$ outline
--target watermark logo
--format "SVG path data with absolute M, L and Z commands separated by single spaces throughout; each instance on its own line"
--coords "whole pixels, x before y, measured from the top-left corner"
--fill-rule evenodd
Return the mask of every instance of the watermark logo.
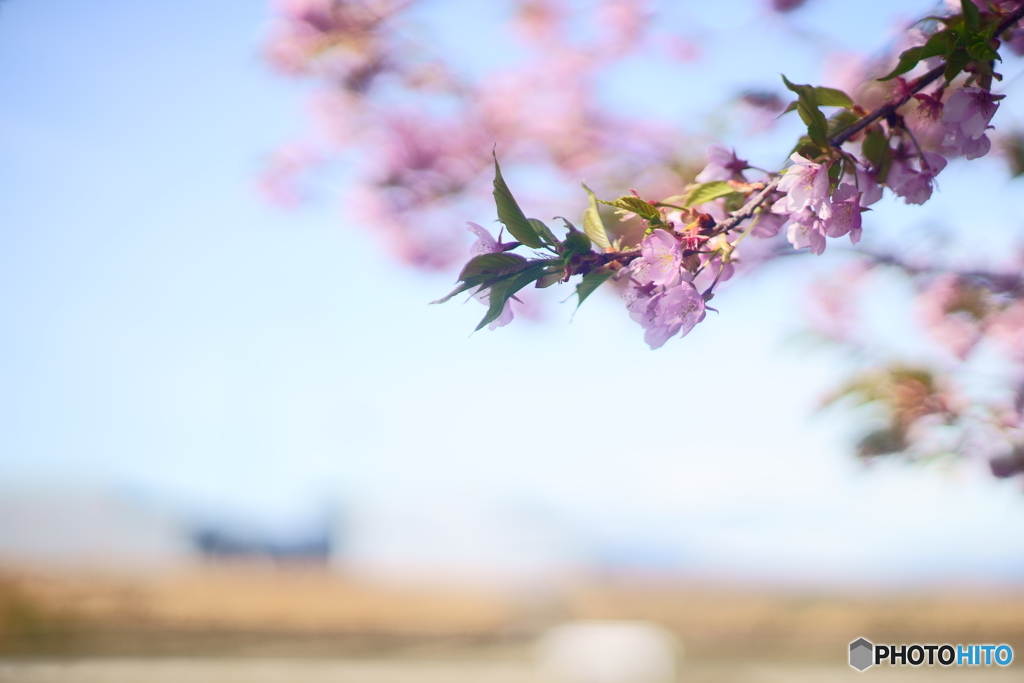
M 873 665 L 873 644 L 864 638 L 860 638 L 850 644 L 850 650 L 849 661 L 850 665 L 859 671 L 863 671 Z
M 946 644 L 876 645 L 862 637 L 849 644 L 849 665 L 859 671 L 864 671 L 873 665 L 906 666 L 934 665 L 949 666 L 1007 666 L 1013 661 L 1013 649 L 1007 644 L 982 644 L 956 645 Z

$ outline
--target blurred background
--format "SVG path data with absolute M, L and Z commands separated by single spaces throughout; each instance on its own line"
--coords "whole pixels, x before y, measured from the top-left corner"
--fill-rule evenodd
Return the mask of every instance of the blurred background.
M 416 250 L 381 241 L 373 218 L 340 189 L 356 185 L 374 142 L 358 155 L 337 140 L 295 192 L 266 180 L 292 140 L 307 140 L 315 82 L 284 76 L 267 53 L 289 8 L 252 1 L 149 3 L 0 2 L 0 679 L 21 680 L 533 680 L 542 665 L 557 625 L 580 620 L 626 620 L 625 631 L 578 637 L 670 642 L 677 670 L 581 680 L 796 680 L 845 675 L 848 642 L 1024 642 L 1024 502 L 1018 482 L 992 480 L 986 464 L 950 460 L 861 462 L 851 455 L 849 416 L 817 407 L 852 364 L 841 352 L 807 341 L 804 308 L 809 284 L 836 262 L 770 263 L 741 279 L 694 334 L 651 353 L 613 293 L 598 292 L 570 322 L 573 303 L 540 305 L 500 331 L 469 334 L 483 310 L 475 302 L 426 305 L 450 289 L 462 253 L 418 269 Z M 740 145 L 764 167 L 777 168 L 797 134 L 798 121 L 736 118 L 737 97 L 761 87 L 776 92 L 781 70 L 795 82 L 824 82 L 844 51 L 879 52 L 893 41 L 898 23 L 936 10 L 928 2 L 811 2 L 784 13 L 766 1 L 650 5 L 677 34 L 660 67 L 629 56 L 597 79 L 597 94 L 612 112 L 652 111 L 687 141 L 675 143 L 699 170 L 702 148 L 719 137 Z M 920 208 L 883 200 L 868 217 L 864 232 L 995 224 L 986 245 L 1001 250 L 1019 230 L 1021 192 L 997 157 L 947 168 L 935 200 Z M 411 23 L 436 51 L 485 82 L 515 44 L 513 3 L 421 2 Z M 873 312 L 892 345 L 906 345 L 903 309 L 892 301 Z M 491 226 L 493 208 L 466 202 L 445 207 L 455 235 L 468 219 Z M 534 198 L 550 178 L 527 161 L 508 180 Z M 1010 82 L 997 127 L 1024 114 Z

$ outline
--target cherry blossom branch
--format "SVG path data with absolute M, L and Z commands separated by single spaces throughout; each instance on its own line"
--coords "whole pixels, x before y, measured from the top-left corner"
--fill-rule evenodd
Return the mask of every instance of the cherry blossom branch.
M 875 121 L 888 116 L 895 112 L 925 87 L 939 78 L 945 71 L 945 64 L 940 64 L 913 81 L 905 92 L 896 100 L 880 107 L 871 112 L 830 140 L 831 145 L 837 148 Z M 1024 2 L 1016 10 L 1002 20 L 995 30 L 994 35 L 998 36 L 1018 21 L 1024 17 Z

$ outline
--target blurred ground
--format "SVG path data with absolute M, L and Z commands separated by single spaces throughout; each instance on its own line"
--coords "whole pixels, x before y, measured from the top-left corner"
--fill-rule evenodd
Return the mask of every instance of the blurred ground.
M 525 683 L 537 680 L 531 666 L 519 662 L 351 661 L 263 659 L 223 659 L 159 660 L 96 660 L 65 662 L 0 663 L 0 681 L 32 683 L 175 683 L 182 681 L 197 683 L 465 683 Z M 859 673 L 845 666 L 798 665 L 700 664 L 683 666 L 678 680 L 702 683 L 800 683 L 858 680 Z M 1020 673 L 1012 670 L 914 671 L 870 670 L 873 679 L 893 683 L 938 680 L 960 683 L 979 681 L 1017 681 Z
M 125 575 L 7 567 L 0 576 L 0 681 L 296 681 L 533 681 L 533 642 L 547 628 L 567 620 L 584 618 L 645 619 L 661 624 L 677 635 L 686 649 L 680 681 L 843 681 L 857 674 L 846 666 L 846 645 L 860 635 L 878 642 L 1007 643 L 1024 653 L 1024 591 L 947 589 L 909 595 L 871 593 L 815 594 L 722 585 L 700 585 L 658 578 L 589 578 L 533 589 L 386 586 L 332 572 L 325 567 L 299 564 L 212 563 L 174 572 Z M 1015 664 L 1007 669 L 913 670 L 873 670 L 871 675 L 895 681 L 940 677 L 947 681 L 1018 680 Z

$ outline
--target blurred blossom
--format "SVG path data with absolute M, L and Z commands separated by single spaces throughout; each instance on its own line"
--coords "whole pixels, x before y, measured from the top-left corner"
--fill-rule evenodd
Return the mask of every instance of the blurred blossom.
M 295 207 L 306 197 L 301 187 L 302 178 L 310 169 L 322 163 L 322 157 L 309 146 L 298 143 L 282 147 L 272 154 L 258 180 L 258 186 L 263 195 L 272 202 L 283 207 Z
M 802 6 L 807 0 L 770 0 L 771 8 L 775 11 L 784 13 L 787 12 L 792 11 Z
M 687 141 L 673 124 L 613 113 L 600 99 L 596 79 L 628 52 L 656 50 L 659 40 L 643 40 L 652 16 L 645 3 L 628 0 L 602 0 L 593 14 L 559 0 L 526 0 L 516 3 L 515 32 L 528 48 L 519 60 L 476 81 L 461 77 L 441 58 L 411 44 L 403 13 L 414 2 L 393 0 L 298 0 L 277 4 L 277 18 L 266 44 L 267 58 L 285 73 L 314 79 L 320 86 L 313 96 L 313 114 L 328 149 L 357 151 L 363 167 L 346 204 L 376 232 L 394 255 L 422 267 L 445 267 L 458 251 L 448 244 L 459 232 L 443 226 L 443 212 L 489 197 L 490 151 L 494 146 L 508 165 L 527 164 L 549 168 L 569 185 L 586 176 L 596 187 L 629 182 L 653 193 L 673 194 L 681 190 L 680 167 Z M 596 30 L 592 42 L 569 41 L 567 27 L 590 21 Z M 282 188 L 287 186 L 288 165 L 279 165 L 267 173 Z M 449 214 L 449 225 L 460 222 Z
M 951 350 L 956 356 L 962 359 L 968 355 L 981 338 L 981 322 L 987 313 L 988 307 L 983 290 L 971 286 L 957 275 L 948 274 L 937 277 L 925 286 L 918 299 L 918 313 L 922 322 L 935 339 Z

